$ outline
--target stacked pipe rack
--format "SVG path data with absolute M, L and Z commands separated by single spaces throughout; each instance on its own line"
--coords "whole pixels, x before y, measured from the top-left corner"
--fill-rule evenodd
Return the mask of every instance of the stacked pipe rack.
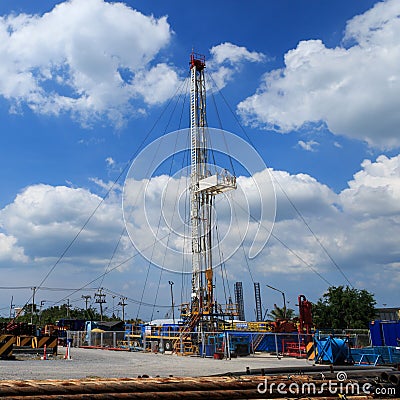
M 6 398 L 10 400 L 28 399 L 164 399 L 261 399 L 295 398 L 300 399 L 326 399 L 341 398 L 356 400 L 379 398 L 399 398 L 400 388 L 400 372 L 390 368 L 373 369 L 347 369 L 347 382 L 361 386 L 367 384 L 370 389 L 370 393 L 354 393 L 343 395 L 339 393 L 332 393 L 325 384 L 329 381 L 338 384 L 343 381 L 338 380 L 337 375 L 329 370 L 321 369 L 326 372 L 318 372 L 303 374 L 293 374 L 267 375 L 264 370 L 251 371 L 247 369 L 246 374 L 238 376 L 234 373 L 229 376 L 197 377 L 193 378 L 171 377 L 166 378 L 158 377 L 153 378 L 146 375 L 135 378 L 99 378 L 68 380 L 27 380 L 23 381 L 13 380 L 0 381 L 0 398 Z M 310 393 L 295 393 L 289 392 L 283 396 L 278 387 L 295 387 L 299 388 L 304 384 L 315 387 L 315 391 Z M 377 396 L 377 389 L 384 390 L 386 394 L 382 396 Z

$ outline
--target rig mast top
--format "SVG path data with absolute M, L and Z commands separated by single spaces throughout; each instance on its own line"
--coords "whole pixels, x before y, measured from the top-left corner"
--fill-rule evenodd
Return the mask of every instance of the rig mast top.
M 194 66 L 196 67 L 198 71 L 203 70 L 205 67 L 205 56 L 197 53 L 192 52 L 191 54 L 190 61 L 190 66 L 191 70 Z

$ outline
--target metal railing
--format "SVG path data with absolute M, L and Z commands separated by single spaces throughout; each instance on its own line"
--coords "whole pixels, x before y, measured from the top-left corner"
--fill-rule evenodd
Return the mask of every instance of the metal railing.
M 288 333 L 254 332 L 250 331 L 236 332 L 229 331 L 221 332 L 175 332 L 170 335 L 148 335 L 144 334 L 140 337 L 136 335 L 130 335 L 123 331 L 108 332 L 78 331 L 67 331 L 67 337 L 70 341 L 72 347 L 81 347 L 85 346 L 107 348 L 126 348 L 133 351 L 148 351 L 156 353 L 168 353 L 173 352 L 183 354 L 196 354 L 202 357 L 212 357 L 217 354 L 228 359 L 240 355 L 254 355 L 264 353 L 279 357 L 287 355 L 298 357 L 306 357 L 306 346 L 312 339 L 311 335 L 296 333 Z M 348 335 L 351 347 L 365 347 L 370 345 L 369 335 L 363 333 L 355 334 Z
M 123 331 L 110 331 L 98 332 L 88 331 L 67 331 L 67 339 L 71 340 L 71 346 L 74 347 L 90 346 L 101 347 L 111 347 L 115 348 L 120 346 L 120 343 L 124 340 L 125 332 Z

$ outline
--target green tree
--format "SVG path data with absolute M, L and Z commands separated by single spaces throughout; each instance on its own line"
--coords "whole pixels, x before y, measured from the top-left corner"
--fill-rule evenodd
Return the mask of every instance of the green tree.
M 295 312 L 294 310 L 290 308 L 280 307 L 275 304 L 274 305 L 274 309 L 267 315 L 272 319 L 276 321 L 277 320 L 285 320 L 283 319 L 289 320 L 294 318 L 295 316 Z
M 341 286 L 337 287 L 333 286 L 328 288 L 327 292 L 320 298 L 316 304 L 313 304 L 313 318 L 315 326 L 319 329 L 363 329 L 368 328 L 368 323 L 376 316 L 375 307 L 376 302 L 373 294 L 365 290 L 360 290 L 353 288 Z
M 41 325 L 54 324 L 58 320 L 67 318 L 67 314 L 69 315 L 68 319 L 75 319 L 96 320 L 100 320 L 100 314 L 93 308 L 89 307 L 88 310 L 83 309 L 79 308 L 74 308 L 67 311 L 67 306 L 68 305 L 64 304 L 60 306 L 55 306 L 42 310 L 40 317 L 40 321 Z M 102 316 L 104 321 L 110 320 L 110 318 Z
M 22 314 L 15 318 L 15 322 L 25 322 L 30 323 L 31 319 L 32 319 L 34 324 L 42 327 L 49 324 L 56 324 L 57 321 L 61 319 L 80 319 L 85 320 L 100 321 L 101 316 L 95 308 L 89 307 L 87 310 L 79 308 L 71 308 L 66 304 L 41 309 L 38 305 L 34 304 L 33 311 L 34 309 L 34 314 L 32 318 L 32 306 L 33 305 L 29 304 L 25 306 Z M 103 321 L 115 320 L 115 318 L 103 315 Z M 0 322 L 9 322 L 10 318 L 0 317 Z
M 37 325 L 42 326 L 49 324 L 54 324 L 61 319 L 75 319 L 96 320 L 94 321 L 100 320 L 100 315 L 97 310 L 91 307 L 87 310 L 79 308 L 68 309 L 68 304 L 61 304 L 63 305 L 41 309 L 36 305 L 34 305 L 33 323 Z M 24 306 L 24 313 L 14 319 L 17 322 L 31 322 L 31 305 Z M 111 319 L 103 315 L 103 320 L 107 321 Z M 10 319 L 3 319 L 7 321 Z

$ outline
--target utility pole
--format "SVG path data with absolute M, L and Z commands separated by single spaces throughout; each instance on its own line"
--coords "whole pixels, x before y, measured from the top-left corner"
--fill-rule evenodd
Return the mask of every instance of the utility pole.
M 41 323 L 42 310 L 44 303 L 47 301 L 45 300 L 41 300 L 40 304 L 39 313 L 39 326 Z
M 81 296 L 85 301 L 85 308 L 86 312 L 88 308 L 88 302 L 90 298 L 91 300 L 91 295 L 83 295 Z
M 33 293 L 32 299 L 31 312 L 31 323 L 33 326 L 33 321 L 34 309 L 35 295 L 37 287 L 36 289 L 36 287 L 32 287 Z
M 124 301 L 128 298 L 126 297 L 121 297 L 120 299 L 121 301 L 117 304 L 120 305 L 122 308 L 122 321 L 125 322 L 125 306 L 128 304 Z
M 173 287 L 174 283 L 173 281 L 168 281 L 169 285 L 170 285 L 171 301 L 172 312 L 173 320 L 174 325 L 175 323 L 174 306 Z
M 69 319 L 70 302 L 69 297 L 67 300 L 67 306 L 66 304 L 67 311 L 66 309 L 67 315 L 67 319 Z
M 103 320 L 103 304 L 106 303 L 105 296 L 107 296 L 103 293 L 102 292 L 103 288 L 100 288 L 98 292 L 96 293 L 95 294 L 95 295 L 96 300 L 94 301 L 100 305 L 100 309 L 101 321 Z
M 15 306 L 13 303 L 13 296 L 11 297 L 10 310 L 10 321 L 12 317 L 12 311 Z
M 115 304 L 114 306 L 115 302 L 115 297 L 117 296 L 113 295 L 112 296 L 113 301 L 112 306 L 112 318 L 115 319 Z

